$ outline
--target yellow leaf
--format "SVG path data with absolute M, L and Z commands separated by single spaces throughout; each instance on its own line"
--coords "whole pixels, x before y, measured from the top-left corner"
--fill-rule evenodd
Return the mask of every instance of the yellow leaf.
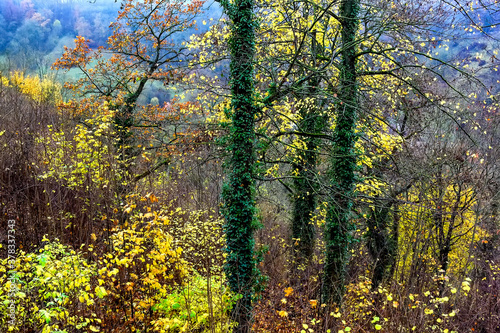
M 102 298 L 107 295 L 107 294 L 106 290 L 102 287 L 101 286 L 97 286 L 95 289 L 96 295 L 100 298 Z
M 287 317 L 288 316 L 288 312 L 284 311 L 278 311 L 279 316 L 283 317 Z

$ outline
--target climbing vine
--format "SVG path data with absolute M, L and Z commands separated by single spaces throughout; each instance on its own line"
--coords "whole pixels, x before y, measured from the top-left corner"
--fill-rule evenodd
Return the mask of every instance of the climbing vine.
M 343 0 L 338 11 L 341 17 L 342 55 L 340 73 L 340 79 L 339 102 L 336 108 L 337 121 L 334 133 L 334 145 L 331 158 L 330 175 L 332 191 L 325 228 L 326 252 L 326 259 L 324 271 L 324 279 L 322 296 L 324 303 L 332 302 L 340 303 L 345 289 L 345 278 L 349 246 L 351 241 L 350 232 L 353 228 L 350 215 L 353 204 L 353 196 L 355 185 L 356 154 L 355 147 L 357 136 L 355 129 L 357 116 L 358 94 L 356 79 L 356 40 L 358 25 L 358 15 L 360 8 L 359 0 Z
M 231 21 L 231 35 L 228 42 L 231 58 L 230 68 L 231 76 L 231 121 L 229 137 L 230 143 L 228 148 L 230 153 L 228 168 L 228 179 L 223 190 L 224 207 L 223 212 L 226 222 L 224 228 L 227 242 L 226 247 L 227 256 L 225 268 L 228 280 L 232 291 L 242 295 L 235 308 L 234 315 L 239 325 L 234 332 L 246 332 L 250 331 L 251 311 L 251 306 L 256 273 L 253 232 L 256 226 L 255 197 L 255 182 L 254 178 L 255 168 L 255 118 L 257 109 L 254 103 L 254 71 L 255 33 L 256 23 L 253 12 L 254 6 L 254 0 L 239 0 L 232 3 L 225 1 L 220 2 Z

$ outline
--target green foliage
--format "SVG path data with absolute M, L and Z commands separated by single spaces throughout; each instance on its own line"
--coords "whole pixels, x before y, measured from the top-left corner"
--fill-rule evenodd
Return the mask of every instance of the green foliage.
M 325 233 L 326 259 L 324 271 L 324 283 L 322 293 L 323 303 L 333 302 L 340 304 L 344 293 L 346 268 L 348 261 L 348 256 L 351 240 L 350 234 L 354 227 L 351 215 L 356 178 L 355 173 L 356 169 L 357 155 L 355 145 L 358 136 L 356 130 L 358 107 L 358 88 L 357 84 L 356 51 L 360 4 L 359 0 L 343 0 L 340 5 L 339 14 L 342 19 L 341 24 L 342 46 L 342 62 L 340 68 L 340 84 L 339 101 L 335 109 L 337 113 L 335 128 L 333 135 L 334 146 L 331 155 L 331 163 L 329 172 L 331 185 L 333 192 L 329 198 L 328 212 L 325 227 Z
M 256 226 L 255 193 L 255 128 L 255 118 L 257 109 L 254 103 L 254 75 L 255 31 L 256 21 L 253 13 L 254 7 L 254 0 L 238 0 L 233 3 L 226 1 L 221 2 L 227 15 L 231 20 L 231 36 L 228 42 L 231 59 L 230 67 L 231 75 L 231 111 L 230 144 L 228 148 L 231 153 L 228 172 L 229 176 L 222 193 L 224 201 L 223 211 L 226 221 L 224 228 L 226 235 L 226 250 L 227 254 L 225 270 L 231 290 L 235 293 L 242 294 L 242 298 L 237 302 L 235 316 L 238 323 L 237 332 L 248 332 L 250 328 L 251 306 L 256 278 L 258 274 L 254 252 L 254 243 L 253 232 Z
M 0 260 L 0 290 L 0 329 L 4 332 L 16 332 L 31 328 L 44 333 L 59 332 L 63 329 L 81 329 L 85 327 L 97 331 L 97 326 L 102 321 L 93 314 L 85 314 L 77 310 L 76 303 L 83 307 L 93 305 L 95 296 L 91 289 L 92 281 L 96 274 L 96 265 L 88 263 L 83 256 L 67 246 L 60 244 L 58 240 L 50 242 L 46 239 L 47 244 L 36 253 L 27 253 L 20 251 L 17 255 L 15 265 L 15 278 L 7 280 L 9 276 L 9 267 L 7 258 Z M 15 325 L 9 325 L 9 306 L 11 301 L 15 301 Z M 8 295 L 13 282 L 18 290 L 12 298 Z
M 229 290 L 220 279 L 212 280 L 203 277 L 196 273 L 191 276 L 187 285 L 179 289 L 173 291 L 153 307 L 153 311 L 157 311 L 161 314 L 161 318 L 155 322 L 155 328 L 160 331 L 168 333 L 181 332 L 213 332 L 211 329 L 210 321 L 214 322 L 215 332 L 229 332 L 234 325 L 230 320 L 229 315 L 231 310 L 238 297 L 233 297 Z M 206 301 L 211 298 L 211 303 Z

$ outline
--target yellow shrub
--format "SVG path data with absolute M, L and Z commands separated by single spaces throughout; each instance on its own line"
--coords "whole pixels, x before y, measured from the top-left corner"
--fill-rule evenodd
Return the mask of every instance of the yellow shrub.
M 61 85 L 58 83 L 51 77 L 47 75 L 41 79 L 37 76 L 30 76 L 16 70 L 15 72 L 11 73 L 8 78 L 2 76 L 2 85 L 7 86 L 12 86 L 17 88 L 24 94 L 29 96 L 38 103 L 45 103 L 56 104 L 62 101 L 62 97 L 61 93 L 62 89 Z
M 419 260 L 430 269 L 430 273 L 435 272 L 440 268 L 437 259 L 439 251 L 439 240 L 445 238 L 451 230 L 451 249 L 448 259 L 449 264 L 447 273 L 456 274 L 467 268 L 467 260 L 471 242 L 476 242 L 486 237 L 486 232 L 479 227 L 475 226 L 478 218 L 473 209 L 475 204 L 474 193 L 471 189 L 462 190 L 457 198 L 457 189 L 450 185 L 442 193 L 440 204 L 436 204 L 438 195 L 431 190 L 421 192 L 411 191 L 406 204 L 400 206 L 399 254 L 400 258 L 398 272 L 407 274 L 412 260 Z M 441 227 L 437 224 L 442 222 L 442 232 L 440 231 Z M 417 204 L 411 202 L 419 202 Z
M 48 133 L 37 138 L 36 142 L 40 147 L 39 151 L 42 162 L 38 167 L 40 179 L 47 179 L 51 178 L 60 181 L 69 188 L 77 188 L 92 182 L 97 187 L 107 187 L 117 177 L 119 178 L 119 169 L 110 148 L 109 136 L 113 134 L 112 113 L 104 113 L 86 121 L 87 126 L 78 124 L 68 135 L 63 131 L 55 131 L 52 126 L 48 126 Z
M 110 238 L 111 251 L 98 262 L 98 284 L 104 288 L 106 296 L 102 301 L 104 312 L 99 316 L 115 327 L 123 327 L 132 330 L 150 330 L 156 332 L 190 332 L 195 329 L 200 332 L 209 332 L 210 323 L 218 327 L 217 332 L 227 331 L 230 321 L 227 312 L 234 300 L 226 286 L 224 276 L 215 268 L 220 266 L 214 262 L 208 271 L 204 265 L 196 265 L 197 251 L 202 247 L 212 248 L 212 254 L 201 252 L 209 260 L 220 259 L 217 255 L 219 244 L 208 242 L 217 233 L 221 223 L 218 219 L 200 224 L 199 228 L 195 228 L 203 214 L 199 212 L 187 214 L 181 210 L 155 209 L 145 204 L 150 201 L 156 203 L 158 199 L 153 195 L 143 197 L 136 195 L 130 195 L 123 212 L 130 215 L 128 221 L 114 231 Z M 201 238 L 200 230 L 204 230 L 208 233 Z M 203 269 L 202 276 L 195 268 Z M 185 256 L 183 246 L 189 254 Z M 198 242 L 193 241 L 199 235 Z M 179 228 L 182 224 L 184 233 Z M 185 224 L 180 222 L 186 218 Z M 192 233 L 192 237 L 185 236 Z M 142 209 L 137 207 L 142 204 Z

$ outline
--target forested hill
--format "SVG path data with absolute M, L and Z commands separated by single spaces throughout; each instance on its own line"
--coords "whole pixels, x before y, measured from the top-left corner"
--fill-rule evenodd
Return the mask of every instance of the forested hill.
M 93 48 L 105 45 L 112 32 L 109 26 L 112 21 L 116 19 L 116 15 L 121 5 L 120 1 L 108 0 L 1 0 L 0 4 L 0 55 L 10 70 L 15 69 L 34 71 L 47 70 L 55 59 L 63 53 L 63 46 L 73 46 L 73 39 L 77 36 L 83 36 L 89 40 L 89 46 Z M 215 17 L 220 16 L 221 10 L 216 6 L 212 6 L 207 12 Z M 190 35 L 193 31 L 182 34 L 184 38 Z
M 83 36 L 89 40 L 89 47 L 94 48 L 104 46 L 112 32 L 109 26 L 112 21 L 116 19 L 116 15 L 121 6 L 120 1 L 107 0 L 3 0 L 0 3 L 0 63 L 4 71 L 8 71 L 20 69 L 29 72 L 45 73 L 55 60 L 62 54 L 64 46 L 73 46 L 75 36 Z M 493 91 L 496 84 L 497 77 L 488 70 L 484 71 L 484 67 L 492 63 L 494 59 L 492 57 L 495 46 L 494 42 L 499 36 L 494 24 L 497 20 L 498 13 L 483 13 L 479 11 L 476 15 L 481 18 L 484 34 L 471 35 L 464 31 L 460 33 L 456 33 L 449 39 L 439 42 L 447 46 L 441 50 L 440 58 L 451 62 L 457 58 L 462 60 L 467 59 L 470 65 L 487 74 L 482 77 L 483 81 L 489 85 Z M 197 19 L 201 21 L 210 18 L 219 19 L 222 15 L 222 11 L 218 3 L 210 3 L 202 15 Z M 191 34 L 206 31 L 206 25 L 199 25 L 197 30 L 191 30 L 177 34 L 175 38 L 187 40 Z M 433 31 L 436 36 L 440 36 L 440 31 Z
M 86 36 L 93 46 L 104 45 L 109 34 L 109 24 L 116 16 L 120 4 L 112 0 L 98 0 L 93 3 L 77 0 L 2 0 L 0 4 L 0 53 L 5 55 L 8 61 L 16 67 L 34 67 L 39 60 L 52 52 L 60 54 L 62 51 L 62 47 L 78 35 Z M 56 59 L 53 57 L 46 62 Z

